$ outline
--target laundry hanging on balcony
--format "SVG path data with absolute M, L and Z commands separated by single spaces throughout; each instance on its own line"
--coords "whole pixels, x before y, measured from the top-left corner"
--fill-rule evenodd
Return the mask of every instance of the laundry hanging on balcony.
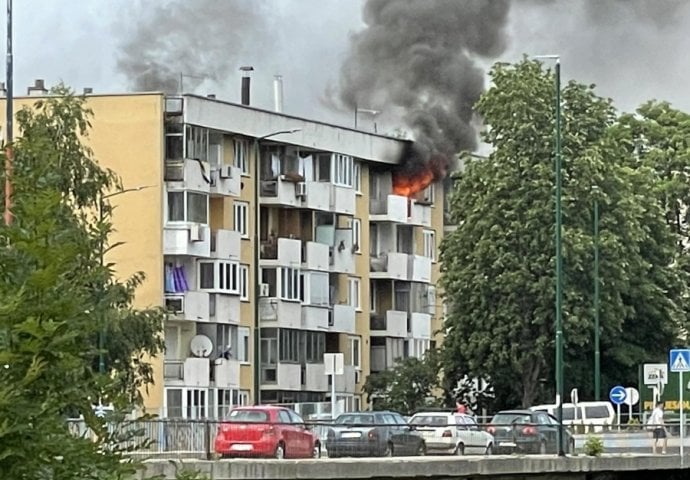
M 189 287 L 183 266 L 179 266 L 175 267 L 168 263 L 165 268 L 165 289 L 166 293 L 182 293 L 188 291 Z

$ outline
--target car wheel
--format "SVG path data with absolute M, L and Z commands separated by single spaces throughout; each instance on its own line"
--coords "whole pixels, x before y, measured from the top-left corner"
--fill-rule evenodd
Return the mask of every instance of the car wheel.
M 385 449 L 383 453 L 383 456 L 387 457 L 391 457 L 394 456 L 394 451 L 393 444 L 390 442 L 389 441 L 386 445 Z
M 319 459 L 321 456 L 321 447 L 319 443 L 317 442 L 314 446 L 312 452 L 312 458 L 317 459 Z
M 274 453 L 274 457 L 277 459 L 284 459 L 285 457 L 285 447 L 283 443 L 282 442 L 278 444 Z
M 546 443 L 545 441 L 541 441 L 539 449 L 539 453 L 542 454 L 542 455 L 547 453 L 547 448 Z
M 421 456 L 425 456 L 426 454 L 426 447 L 425 442 L 420 442 L 420 444 L 417 451 L 417 455 Z
M 486 448 L 485 453 L 485 455 L 492 455 L 493 453 L 493 444 L 489 444 Z
M 459 443 L 456 448 L 454 454 L 460 456 L 464 456 L 465 454 L 465 447 L 463 443 Z

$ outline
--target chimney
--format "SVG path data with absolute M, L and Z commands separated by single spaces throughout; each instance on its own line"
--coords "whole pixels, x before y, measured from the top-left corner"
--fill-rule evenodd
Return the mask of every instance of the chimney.
M 43 79 L 36 79 L 34 86 L 29 86 L 27 89 L 27 95 L 32 96 L 42 96 L 47 95 L 48 91 L 45 87 L 45 83 Z
M 83 94 L 85 95 L 94 93 L 93 92 L 93 88 L 89 87 L 85 87 L 83 90 Z
M 251 66 L 243 66 L 239 69 L 243 72 L 242 80 L 241 95 L 241 101 L 242 105 L 250 105 L 250 73 L 255 69 Z
M 283 111 L 283 84 L 282 75 L 274 75 L 274 111 L 282 113 Z

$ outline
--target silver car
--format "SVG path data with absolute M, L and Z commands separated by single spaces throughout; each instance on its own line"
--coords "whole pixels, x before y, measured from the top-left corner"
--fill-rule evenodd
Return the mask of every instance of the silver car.
M 490 455 L 493 451 L 494 437 L 486 431 L 480 430 L 473 417 L 463 414 L 448 412 L 422 412 L 414 415 L 409 421 L 410 426 L 420 434 L 425 441 L 427 453 L 443 453 L 459 455 L 472 454 Z

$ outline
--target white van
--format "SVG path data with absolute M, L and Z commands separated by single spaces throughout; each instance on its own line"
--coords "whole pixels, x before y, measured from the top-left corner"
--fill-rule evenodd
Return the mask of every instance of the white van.
M 601 432 L 615 423 L 615 413 L 614 409 L 610 403 L 605 401 L 586 401 L 584 402 L 579 402 L 576 407 L 573 403 L 563 403 L 563 424 L 568 426 L 585 425 L 585 433 L 592 432 Z M 557 417 L 557 406 L 554 404 L 532 406 L 529 410 L 538 411 L 543 411 Z

